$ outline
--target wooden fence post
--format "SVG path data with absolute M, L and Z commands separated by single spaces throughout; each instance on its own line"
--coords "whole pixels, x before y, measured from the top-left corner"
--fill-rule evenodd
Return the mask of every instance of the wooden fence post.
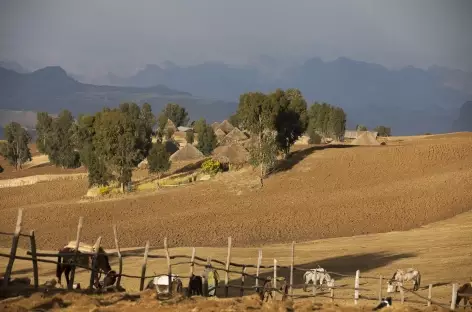
M 172 280 L 172 274 L 171 261 L 169 252 L 168 248 L 167 237 L 165 237 L 164 240 L 164 248 L 167 262 L 167 266 L 168 284 L 168 294 L 172 294 L 172 286 L 171 288 Z
M 119 267 L 117 280 L 116 285 L 119 289 L 121 286 L 121 277 L 123 266 L 123 262 L 119 244 L 117 230 L 117 226 L 115 225 L 113 225 L 114 238 L 115 242 L 115 247 L 116 247 L 119 260 Z
M 357 306 L 358 303 L 359 295 L 359 287 L 360 271 L 358 270 L 356 271 L 355 282 L 355 289 L 354 298 L 354 302 Z
M 228 297 L 229 286 L 229 272 L 228 272 L 230 267 L 231 253 L 232 241 L 231 237 L 228 237 L 228 243 L 227 256 L 225 268 L 225 297 Z
M 330 296 L 331 300 L 331 302 L 334 302 L 334 288 L 331 288 Z
M 277 292 L 275 290 L 277 286 L 277 261 L 274 257 L 274 263 L 273 280 L 273 288 L 274 288 L 272 292 L 273 299 L 275 300 L 275 297 Z
M 379 290 L 378 294 L 379 298 L 378 297 L 380 303 L 382 300 L 382 275 L 380 275 L 379 278 Z
M 190 267 L 190 275 L 191 277 L 194 273 L 194 265 L 196 250 L 194 246 L 192 249 L 192 253 Z
M 400 294 L 401 304 L 404 304 L 405 297 L 404 296 L 404 291 L 403 286 L 400 286 Z
M 21 229 L 22 223 L 23 209 L 19 207 L 15 230 L 12 241 L 11 251 L 10 252 L 10 256 L 3 279 L 3 283 L 2 287 L 7 287 L 8 285 L 12 270 L 16 255 Z
M 256 280 L 255 282 L 256 292 L 259 292 L 259 279 L 260 269 L 262 258 L 262 251 L 260 248 L 258 251 L 258 260 L 256 270 Z
M 149 248 L 149 241 L 147 241 L 145 246 L 145 250 L 143 260 L 141 271 L 140 287 L 140 291 L 142 291 L 144 288 L 145 277 L 146 271 L 147 263 Z
M 73 262 L 68 289 L 72 291 L 73 287 L 75 276 L 76 266 L 77 262 L 77 258 L 79 251 L 81 233 L 83 225 L 83 216 L 79 217 L 79 221 L 77 231 L 76 242 L 74 254 L 73 258 Z
M 36 249 L 35 232 L 33 229 L 30 233 L 30 244 L 32 261 L 34 280 L 34 288 L 38 290 L 39 285 L 38 260 L 37 262 Z
M 245 280 L 246 266 L 243 266 L 242 268 L 241 279 L 241 283 L 240 296 L 243 297 L 244 295 L 244 288 Z
M 294 261 L 295 245 L 295 241 L 292 242 L 291 251 L 291 258 L 290 275 L 290 295 L 293 295 L 293 279 Z
M 457 294 L 457 286 L 458 286 L 455 282 L 452 286 L 452 293 L 451 304 L 450 309 L 454 311 L 456 306 Z
M 95 274 L 98 274 L 97 269 L 97 260 L 100 248 L 101 240 L 101 235 L 97 240 L 94 246 L 95 250 L 95 254 L 94 254 L 92 263 L 90 279 L 89 288 L 92 289 L 93 289 L 95 278 Z
M 432 286 L 434 285 L 430 284 L 429 283 L 428 294 L 428 299 L 427 306 L 431 306 L 432 294 Z
M 316 295 L 316 291 L 317 293 L 316 289 L 318 277 L 318 272 L 316 270 L 312 273 L 314 273 L 314 279 L 312 287 L 312 294 L 314 298 Z

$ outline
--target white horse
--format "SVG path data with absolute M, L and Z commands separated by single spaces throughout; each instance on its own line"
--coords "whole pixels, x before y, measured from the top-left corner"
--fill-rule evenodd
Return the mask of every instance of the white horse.
M 168 275 L 161 275 L 153 278 L 150 282 L 148 286 L 149 289 L 151 284 L 155 286 L 155 288 L 158 294 L 167 294 L 168 292 L 169 280 Z M 177 289 L 173 289 L 173 291 L 181 292 L 182 290 L 182 283 L 178 275 L 172 274 L 171 275 L 171 287 L 173 286 Z
M 414 285 L 412 290 L 416 291 L 419 289 L 421 281 L 421 275 L 419 271 L 413 268 L 408 268 L 406 271 L 399 269 L 394 273 L 392 277 L 387 283 L 388 287 L 387 288 L 387 293 L 390 293 L 398 291 L 398 286 L 403 286 L 403 282 L 413 281 Z
M 326 280 L 326 284 L 329 288 L 334 287 L 334 280 L 325 269 L 318 267 L 319 268 L 309 270 L 305 272 L 303 276 L 304 280 L 304 285 L 303 290 L 306 291 L 307 286 L 310 282 L 310 281 L 314 284 L 318 284 L 318 280 L 320 285 L 322 285 Z

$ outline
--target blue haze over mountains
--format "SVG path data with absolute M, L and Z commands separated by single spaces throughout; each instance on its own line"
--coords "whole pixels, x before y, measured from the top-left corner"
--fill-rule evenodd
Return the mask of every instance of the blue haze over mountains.
M 437 133 L 466 128 L 471 116 L 460 116 L 461 107 L 472 98 L 472 74 L 439 67 L 431 67 L 425 70 L 410 66 L 397 70 L 391 70 L 380 65 L 356 61 L 348 58 L 339 58 L 333 61 L 324 61 L 319 58 L 312 58 L 298 64 L 283 67 L 274 59 L 268 56 L 261 56 L 256 62 L 243 66 L 234 66 L 216 62 L 211 62 L 182 67 L 168 61 L 162 65 L 148 65 L 136 73 L 127 77 L 121 77 L 112 73 L 98 79 L 99 85 L 89 84 L 87 78 L 67 73 L 60 67 L 54 66 L 27 73 L 21 65 L 10 63 L 0 63 L 0 94 L 0 109 L 44 111 L 56 113 L 62 109 L 69 109 L 76 115 L 80 113 L 92 113 L 99 110 L 104 106 L 115 106 L 124 101 L 149 102 L 156 113 L 169 102 L 179 103 L 188 109 L 191 119 L 205 118 L 210 122 L 224 119 L 236 111 L 240 93 L 252 91 L 270 92 L 278 88 L 299 88 L 309 103 L 321 101 L 340 106 L 347 112 L 349 129 L 360 123 L 370 128 L 380 125 L 391 126 L 394 135 L 418 134 L 428 132 Z M 463 125 L 458 128 L 457 120 Z M 461 109 L 467 113 L 471 109 Z

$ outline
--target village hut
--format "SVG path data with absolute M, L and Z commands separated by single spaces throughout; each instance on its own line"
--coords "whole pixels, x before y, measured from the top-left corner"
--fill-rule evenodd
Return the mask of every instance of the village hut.
M 172 129 L 174 133 L 175 132 L 177 131 L 177 128 L 172 120 L 168 119 L 168 120 L 165 127 L 166 131 L 168 129 Z
M 218 127 L 218 129 L 220 129 L 226 133 L 224 134 L 227 134 L 231 132 L 234 128 L 234 127 L 228 120 L 224 120 Z
M 217 136 L 217 141 L 220 142 L 223 140 L 226 135 L 226 133 L 222 130 L 218 128 L 217 128 L 215 132 L 216 138 Z
M 179 143 L 173 140 L 167 140 L 164 144 L 166 150 L 168 154 L 172 155 L 173 154 L 179 150 Z M 146 158 L 138 164 L 138 168 L 141 169 L 147 169 L 148 167 L 148 162 L 147 158 Z
M 244 141 L 248 139 L 248 137 L 240 130 L 236 127 L 235 127 L 224 137 L 220 143 L 222 145 L 229 145 L 233 143 Z
M 196 147 L 191 144 L 186 144 L 186 145 L 176 152 L 170 156 L 170 160 L 178 162 L 179 161 L 183 161 L 196 160 L 201 159 L 205 157 Z
M 237 143 L 234 143 L 230 145 L 221 146 L 217 147 L 213 152 L 213 156 L 212 158 L 218 161 L 223 164 L 228 165 L 231 167 L 236 166 L 241 166 L 248 162 L 249 156 L 249 152 L 241 145 Z
M 351 143 L 351 145 L 356 145 L 373 146 L 380 145 L 380 144 L 376 139 L 376 138 L 372 132 L 366 131 L 361 134 L 354 140 Z
M 211 126 L 216 133 L 217 128 L 218 129 L 220 125 L 220 124 L 221 123 L 215 122 L 211 124 Z

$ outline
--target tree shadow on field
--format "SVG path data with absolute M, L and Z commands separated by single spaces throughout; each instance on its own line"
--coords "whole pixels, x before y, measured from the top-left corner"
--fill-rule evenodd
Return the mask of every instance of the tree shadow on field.
M 356 270 L 360 270 L 361 281 L 362 283 L 362 276 L 369 276 L 369 271 L 377 268 L 384 267 L 395 261 L 402 259 L 415 257 L 417 255 L 413 253 L 392 254 L 385 252 L 379 252 L 377 253 L 367 253 L 348 255 L 329 258 L 302 264 L 297 264 L 297 260 L 295 256 L 293 279 L 294 289 L 301 289 L 304 282 L 303 276 L 307 269 L 313 269 L 319 266 L 329 271 L 331 276 L 336 281 L 342 279 L 350 280 L 343 284 L 354 282 L 354 278 Z M 290 273 L 290 263 L 278 263 L 282 266 L 287 266 L 287 268 L 281 268 L 277 270 L 277 277 L 284 277 L 289 283 Z M 255 278 L 246 275 L 244 286 L 255 286 Z M 240 290 L 236 288 L 229 288 L 229 297 L 240 297 Z M 260 277 L 266 279 L 273 276 L 273 270 L 270 269 L 260 274 Z M 218 291 L 217 296 L 224 296 L 224 282 L 221 282 Z M 230 285 L 241 286 L 241 278 L 230 280 Z M 244 294 L 253 294 L 256 290 L 245 290 Z M 344 275 L 348 275 L 351 277 L 344 277 L 334 274 L 334 272 Z M 248 274 L 255 274 L 255 270 L 250 270 Z M 263 285 L 263 280 L 259 280 L 259 285 Z M 338 283 L 336 286 L 343 286 Z M 232 270 L 238 270 L 233 267 Z M 233 276 L 237 274 L 231 273 Z M 221 272 L 220 275 L 225 273 Z
M 354 147 L 354 145 L 332 144 L 325 145 L 317 145 L 302 149 L 289 153 L 288 158 L 280 160 L 275 167 L 274 174 L 281 172 L 287 171 L 291 169 L 300 162 L 307 157 L 313 153 L 318 150 L 330 149 L 349 148 Z

